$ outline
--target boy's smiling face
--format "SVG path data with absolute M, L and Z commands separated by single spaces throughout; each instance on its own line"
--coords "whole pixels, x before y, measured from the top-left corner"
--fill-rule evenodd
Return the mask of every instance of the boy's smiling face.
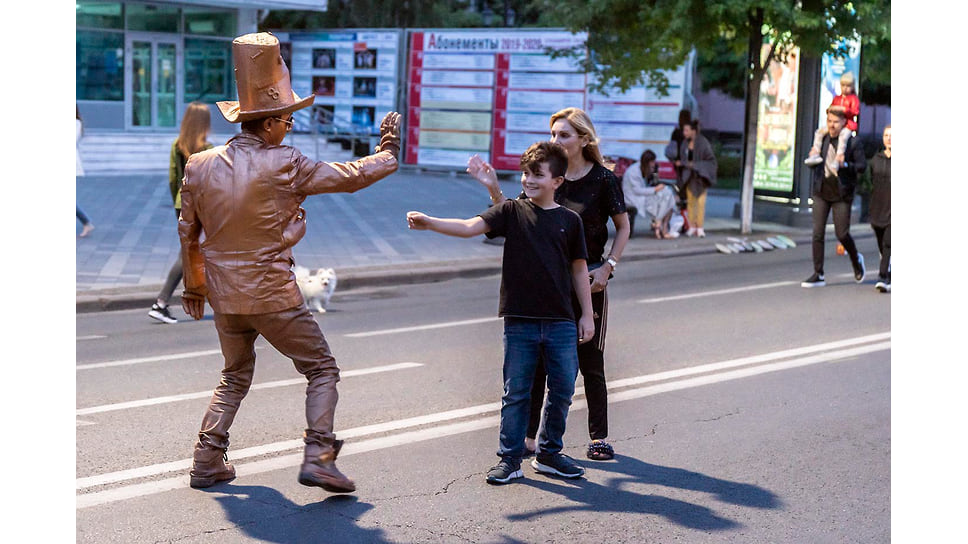
M 556 178 L 552 176 L 549 166 L 547 162 L 543 162 L 536 165 L 539 167 L 536 172 L 529 169 L 523 170 L 521 180 L 524 192 L 527 197 L 537 202 L 541 203 L 554 202 L 554 192 L 564 179 L 561 177 Z

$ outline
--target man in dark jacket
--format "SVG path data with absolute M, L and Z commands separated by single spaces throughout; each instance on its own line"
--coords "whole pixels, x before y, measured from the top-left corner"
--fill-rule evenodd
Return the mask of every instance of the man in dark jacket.
M 864 256 L 859 253 L 849 231 L 851 206 L 857 185 L 858 175 L 866 170 L 867 163 L 863 148 L 857 140 L 851 137 L 850 132 L 843 130 L 846 123 L 846 111 L 840 106 L 831 106 L 827 111 L 827 133 L 823 138 L 820 156 L 824 158 L 823 162 L 812 167 L 813 229 L 812 246 L 814 274 L 800 284 L 806 288 L 826 286 L 824 275 L 824 243 L 827 218 L 832 211 L 836 237 L 844 247 L 851 260 L 855 281 L 861 284 L 865 275 Z M 845 162 L 839 165 L 836 158 L 838 138 L 849 138 L 845 154 Z
M 318 325 L 306 307 L 293 275 L 292 247 L 306 234 L 305 212 L 300 206 L 308 195 L 332 192 L 355 192 L 397 171 L 399 147 L 399 113 L 389 112 L 381 125 L 379 152 L 352 162 L 340 163 L 315 162 L 282 143 L 293 122 L 292 112 L 311 105 L 314 97 L 300 98 L 292 90 L 288 71 L 281 57 L 279 41 L 269 33 L 257 33 L 238 37 L 232 42 L 239 101 L 217 102 L 222 115 L 231 123 L 241 123 L 242 132 L 223 145 L 191 155 L 186 165 L 179 227 L 184 275 L 183 309 L 194 319 L 202 319 L 206 300 L 211 305 L 225 365 L 198 433 L 190 476 L 190 487 L 203 488 L 235 478 L 235 468 L 226 462 L 230 426 L 251 385 L 255 363 L 255 341 L 260 335 L 287 357 L 307 380 L 304 460 L 297 481 L 338 493 L 355 491 L 355 483 L 340 472 L 334 464 L 342 442 L 335 439 L 333 429 L 340 370 Z

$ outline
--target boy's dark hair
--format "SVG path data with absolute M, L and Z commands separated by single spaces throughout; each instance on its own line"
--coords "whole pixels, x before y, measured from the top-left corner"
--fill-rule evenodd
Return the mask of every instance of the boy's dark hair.
M 646 149 L 640 156 L 640 163 L 654 162 L 657 158 L 655 154 L 652 150 Z
M 532 144 L 522 155 L 520 161 L 520 167 L 521 171 L 528 171 L 534 174 L 540 173 L 540 164 L 547 163 L 551 176 L 555 178 L 564 176 L 567 170 L 568 162 L 567 155 L 563 147 L 559 144 L 548 141 L 543 141 Z

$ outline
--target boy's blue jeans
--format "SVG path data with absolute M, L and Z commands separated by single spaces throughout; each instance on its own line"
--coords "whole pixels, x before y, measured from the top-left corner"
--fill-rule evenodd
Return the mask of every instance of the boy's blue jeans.
M 503 458 L 521 459 L 525 453 L 524 441 L 530 413 L 530 392 L 539 355 L 543 353 L 546 367 L 548 393 L 544 408 L 544 424 L 538 439 L 538 450 L 543 454 L 552 454 L 560 452 L 563 446 L 562 438 L 565 431 L 567 414 L 572 401 L 578 370 L 577 347 L 578 343 L 576 323 L 566 321 L 504 317 L 504 344 L 505 352 L 503 369 L 504 389 L 502 400 L 500 432 L 500 445 L 497 455 Z

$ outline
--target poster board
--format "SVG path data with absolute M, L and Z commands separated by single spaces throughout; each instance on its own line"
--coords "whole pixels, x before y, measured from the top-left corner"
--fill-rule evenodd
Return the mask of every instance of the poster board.
M 373 134 L 379 134 L 379 124 L 386 113 L 397 109 L 397 92 L 399 88 L 399 73 L 401 30 L 334 30 L 322 32 L 289 33 L 292 64 L 291 74 L 293 90 L 300 96 L 316 95 L 314 104 L 332 113 L 341 123 L 354 125 Z
M 799 75 L 799 48 L 794 48 L 783 62 L 776 59 L 771 61 L 761 83 L 759 100 L 756 106 L 758 113 L 755 154 L 753 168 L 753 189 L 793 195 L 794 169 L 797 162 L 795 147 L 797 132 L 797 94 Z M 764 44 L 761 51 L 762 59 L 769 54 L 770 44 Z
M 660 179 L 675 179 L 674 166 L 665 157 L 665 149 L 678 122 L 679 111 L 688 106 L 691 95 L 690 90 L 695 56 L 693 52 L 684 65 L 675 70 L 664 71 L 669 83 L 666 96 L 662 96 L 654 89 L 643 86 L 632 87 L 624 93 L 612 88 L 601 94 L 589 92 L 587 111 L 596 127 L 603 153 L 611 158 L 624 158 L 636 163 L 645 150 L 650 149 L 656 154 Z
M 544 51 L 583 45 L 586 34 L 563 31 L 529 30 L 496 31 L 492 29 L 429 29 L 411 32 L 408 39 L 407 74 L 407 127 L 404 156 L 407 164 L 463 168 L 471 155 L 478 154 L 499 170 L 517 170 L 521 154 L 532 142 L 548 139 L 548 120 L 554 112 L 569 106 L 585 107 L 586 78 L 574 60 L 565 58 L 553 59 Z

